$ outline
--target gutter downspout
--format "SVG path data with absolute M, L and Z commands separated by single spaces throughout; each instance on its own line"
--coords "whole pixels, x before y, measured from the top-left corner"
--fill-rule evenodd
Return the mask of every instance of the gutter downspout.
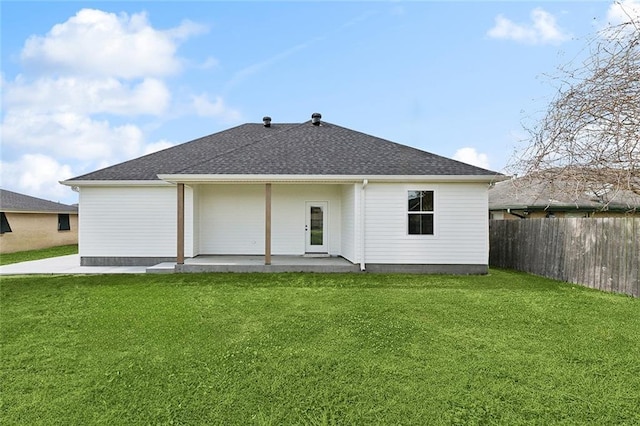
M 360 257 L 360 267 L 361 271 L 365 271 L 366 266 L 365 263 L 365 221 L 366 201 L 365 190 L 368 184 L 368 180 L 364 179 L 362 183 L 362 188 L 360 192 L 360 240 L 361 238 L 360 245 L 361 250 Z

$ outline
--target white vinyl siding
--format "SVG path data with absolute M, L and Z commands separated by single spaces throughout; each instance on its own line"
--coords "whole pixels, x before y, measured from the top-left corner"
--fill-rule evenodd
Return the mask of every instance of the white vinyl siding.
M 411 264 L 477 264 L 486 265 L 488 261 L 488 217 L 487 184 L 461 183 L 440 183 L 435 184 L 370 184 L 366 187 L 365 236 L 365 251 L 366 263 Z M 415 190 L 434 191 L 434 235 L 407 235 L 407 192 Z
M 255 255 L 264 254 L 265 189 L 263 185 L 201 185 L 199 193 L 199 212 L 200 224 L 199 228 L 200 254 L 240 254 Z
M 177 193 L 176 186 L 168 186 L 112 187 L 81 187 L 79 199 L 79 254 L 86 257 L 176 257 L 177 205 Z M 192 190 L 185 188 L 185 255 L 192 256 L 193 232 Z
M 264 184 L 216 184 L 199 186 L 199 232 L 200 254 L 264 254 L 265 188 Z M 302 255 L 305 251 L 305 202 L 310 201 L 328 201 L 328 230 L 329 254 L 340 255 L 341 198 L 340 185 L 272 184 L 272 255 Z
M 185 187 L 185 193 L 189 189 L 192 194 L 193 206 L 189 206 L 185 205 L 185 211 L 192 211 L 192 220 L 190 229 L 185 229 L 185 233 L 190 233 L 192 236 L 191 240 L 192 240 L 191 246 L 187 247 L 185 238 L 185 252 L 190 251 L 194 257 L 200 254 L 200 195 L 201 185 L 194 185 L 190 187 Z M 185 223 L 185 228 L 189 228 L 186 222 Z
M 305 234 L 306 202 L 321 201 L 328 201 L 328 213 L 326 219 L 328 223 L 327 240 L 328 238 L 328 254 L 333 255 L 340 255 L 341 233 L 341 194 L 339 185 L 311 185 L 301 184 L 283 185 L 273 184 L 272 189 L 272 254 L 291 254 L 295 255 L 304 254 L 305 250 Z
M 356 215 L 359 214 L 359 200 L 355 199 L 361 193 L 355 189 L 357 184 L 343 185 L 342 189 L 341 208 L 341 255 L 348 260 L 354 263 L 358 261 L 358 254 L 359 240 L 357 235 L 356 222 Z
M 340 255 L 355 263 L 363 262 L 382 264 L 469 264 L 486 265 L 488 261 L 488 212 L 487 185 L 483 183 L 370 183 L 362 190 L 362 183 L 346 184 L 296 184 L 274 183 L 272 187 L 272 255 L 303 255 L 305 250 L 305 202 L 328 202 L 328 250 L 330 255 Z M 80 255 L 87 257 L 172 257 L 176 255 L 177 194 L 175 185 L 161 186 L 101 187 L 80 187 L 79 233 Z M 265 214 L 265 184 L 199 184 L 185 187 L 185 256 L 190 257 L 200 254 L 264 254 Z M 417 190 L 434 191 L 434 235 L 408 235 L 407 192 Z

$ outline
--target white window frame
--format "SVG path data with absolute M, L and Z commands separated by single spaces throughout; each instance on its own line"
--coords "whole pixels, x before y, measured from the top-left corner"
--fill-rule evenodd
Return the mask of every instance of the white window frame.
M 425 189 L 407 189 L 405 192 L 405 231 L 407 236 L 411 238 L 435 238 L 437 235 L 437 191 L 434 189 L 429 188 Z M 433 219 L 433 232 L 429 234 L 413 234 L 409 232 L 409 219 L 411 215 L 416 215 L 418 214 L 431 214 Z M 431 192 L 433 205 L 431 211 L 417 211 L 413 212 L 409 210 L 408 206 L 409 196 L 410 192 Z

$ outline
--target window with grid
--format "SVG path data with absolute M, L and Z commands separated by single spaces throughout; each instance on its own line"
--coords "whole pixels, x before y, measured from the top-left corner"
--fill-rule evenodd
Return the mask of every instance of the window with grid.
M 434 191 L 408 191 L 408 235 L 434 235 Z

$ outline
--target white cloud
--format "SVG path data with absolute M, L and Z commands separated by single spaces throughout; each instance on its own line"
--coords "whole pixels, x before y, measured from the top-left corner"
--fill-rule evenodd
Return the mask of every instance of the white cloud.
M 42 154 L 25 154 L 21 158 L 14 162 L 1 162 L 2 176 L 2 184 L 4 188 L 13 188 L 14 190 L 25 194 L 55 201 L 63 200 L 71 196 L 70 189 L 59 184 L 59 180 L 63 180 L 74 177 L 70 166 L 65 164 L 61 164 L 53 158 Z
M 57 24 L 44 36 L 35 35 L 28 38 L 21 55 L 21 59 L 24 65 L 33 71 L 44 73 L 58 72 L 63 75 L 82 75 L 117 77 L 127 79 L 141 77 L 163 76 L 178 73 L 181 68 L 180 60 L 176 57 L 177 42 L 193 34 L 203 32 L 204 28 L 186 20 L 178 27 L 165 31 L 159 31 L 151 27 L 144 13 L 134 14 L 130 16 L 124 13 L 118 15 L 94 9 L 82 9 L 73 17 L 61 24 Z
M 144 155 L 152 153 L 172 147 L 174 144 L 170 142 L 165 140 L 162 140 L 157 142 L 148 144 L 145 145 L 144 151 L 143 153 Z
M 531 44 L 557 44 L 569 39 L 570 35 L 563 30 L 557 25 L 555 17 L 541 8 L 537 8 L 531 11 L 531 23 L 516 23 L 507 18 L 502 15 L 498 15 L 495 19 L 495 25 L 487 33 L 488 37 L 499 39 L 513 40 L 513 41 Z
M 640 0 L 623 0 L 614 2 L 611 4 L 607 12 L 607 22 L 612 25 L 616 25 L 628 22 L 632 20 L 636 21 L 640 20 Z
M 607 12 L 606 23 L 600 27 L 600 35 L 605 38 L 613 40 L 623 38 L 637 30 L 629 24 L 636 25 L 640 20 L 640 0 L 625 0 L 612 3 Z
M 89 114 L 104 113 L 129 116 L 145 114 L 160 115 L 169 107 L 171 96 L 169 90 L 161 80 L 147 77 L 137 84 L 125 83 L 114 78 L 90 79 L 77 77 L 51 78 L 43 78 L 29 82 L 20 76 L 14 82 L 6 83 L 3 88 L 4 93 L 3 98 L 5 108 L 11 110 L 28 110 L 33 113 L 52 112 L 72 112 L 80 114 Z
M 164 117 L 177 108 L 165 76 L 183 72 L 183 60 L 176 55 L 179 44 L 193 35 L 206 31 L 205 27 L 186 20 L 176 27 L 162 31 L 153 28 L 144 13 L 130 15 L 109 13 L 91 9 L 83 9 L 66 21 L 53 27 L 44 35 L 33 35 L 27 39 L 20 55 L 24 72 L 9 80 L 2 72 L 0 79 L 2 94 L 2 121 L 0 130 L 3 144 L 2 183 L 24 193 L 49 199 L 65 196 L 69 199 L 69 188 L 59 185 L 59 181 L 172 146 L 167 140 L 148 141 L 143 130 L 144 124 L 137 121 L 140 116 Z M 239 119 L 239 112 L 226 106 L 222 98 L 217 96 L 212 102 L 205 94 L 194 98 L 188 108 L 180 108 L 179 113 L 197 114 L 226 121 Z M 217 67 L 217 60 L 209 56 L 203 64 L 191 66 Z
M 478 153 L 475 148 L 469 147 L 465 147 L 457 150 L 453 157 L 456 160 L 479 167 L 483 168 L 488 169 L 490 168 L 488 156 L 482 153 Z
M 17 148 L 23 151 L 28 150 L 51 155 L 57 158 L 62 158 L 86 161 L 93 161 L 104 160 L 110 162 L 121 161 L 141 154 L 144 150 L 143 132 L 135 125 L 111 126 L 107 120 L 94 120 L 86 116 L 70 112 L 64 113 L 39 114 L 28 111 L 11 111 L 6 114 L 2 127 L 3 144 L 8 147 Z
M 233 122 L 240 119 L 240 113 L 233 109 L 227 108 L 221 96 L 217 96 L 214 102 L 211 102 L 206 94 L 202 94 L 192 97 L 192 104 L 195 111 L 199 116 L 212 117 L 220 118 L 228 122 Z

